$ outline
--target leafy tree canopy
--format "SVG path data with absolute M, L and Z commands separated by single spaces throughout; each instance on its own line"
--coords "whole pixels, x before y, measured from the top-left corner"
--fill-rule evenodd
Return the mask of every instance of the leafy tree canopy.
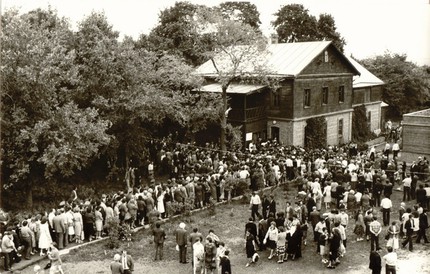
M 31 187 L 34 182 L 42 183 L 44 179 L 49 179 L 55 174 L 68 176 L 87 165 L 95 157 L 100 153 L 99 149 L 107 144 L 110 138 L 105 132 L 108 126 L 107 121 L 98 119 L 97 112 L 93 109 L 81 109 L 71 102 L 74 96 L 75 88 L 80 82 L 79 70 L 75 63 L 77 53 L 72 49 L 68 35 L 72 33 L 66 21 L 58 17 L 55 12 L 37 10 L 21 15 L 15 10 L 9 10 L 2 17 L 2 45 L 1 49 L 2 61 L 1 72 L 4 79 L 2 89 L 2 126 L 1 139 L 3 152 L 2 171 L 4 187 L 18 187 L 18 189 L 27 189 L 31 192 Z
M 387 52 L 383 55 L 359 61 L 371 72 L 386 83 L 383 87 L 382 100 L 388 103 L 395 116 L 425 108 L 430 106 L 430 75 L 425 67 L 421 67 L 407 60 L 406 54 L 395 54 Z
M 261 23 L 259 18 L 260 14 L 255 4 L 251 4 L 250 2 L 228 1 L 230 2 L 224 2 L 219 5 L 221 12 L 227 19 L 241 22 L 254 28 L 258 30 Z
M 275 13 L 276 19 L 271 23 L 276 29 L 280 42 L 291 42 L 300 41 L 298 42 L 321 40 L 331 40 L 337 48 L 343 52 L 343 49 L 346 43 L 344 39 L 336 30 L 334 18 L 328 14 L 320 14 L 318 21 L 315 16 L 309 14 L 309 10 L 300 4 L 290 4 L 284 6 Z

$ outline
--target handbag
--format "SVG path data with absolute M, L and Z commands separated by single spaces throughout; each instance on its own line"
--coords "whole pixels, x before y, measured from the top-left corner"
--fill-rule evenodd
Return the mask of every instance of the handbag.
M 385 240 L 389 240 L 390 236 L 390 234 L 388 233 L 386 233 L 385 238 Z
M 45 265 L 44 269 L 50 269 L 51 267 L 51 262 L 49 262 Z

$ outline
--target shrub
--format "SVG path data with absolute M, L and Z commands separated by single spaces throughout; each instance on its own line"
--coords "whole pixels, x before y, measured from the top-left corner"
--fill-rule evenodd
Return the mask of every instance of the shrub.
M 327 143 L 327 125 L 326 121 L 324 117 L 314 117 L 316 118 L 311 118 L 306 120 L 305 135 L 305 147 L 309 149 L 313 149 L 318 148 L 325 147 Z
M 238 196 L 242 195 L 248 192 L 249 188 L 249 187 L 248 183 L 244 180 L 238 180 L 236 185 L 235 188 L 235 195 Z
M 112 249 L 118 248 L 120 244 L 120 240 L 121 232 L 122 229 L 119 220 L 116 218 L 109 218 L 106 222 L 105 226 L 108 233 L 109 238 L 106 244 L 107 248 Z
M 361 106 L 354 107 L 352 115 L 352 141 L 355 142 L 359 143 L 361 142 L 365 142 L 371 139 L 374 135 L 370 130 L 366 113 L 366 109 L 364 105 L 359 105 Z

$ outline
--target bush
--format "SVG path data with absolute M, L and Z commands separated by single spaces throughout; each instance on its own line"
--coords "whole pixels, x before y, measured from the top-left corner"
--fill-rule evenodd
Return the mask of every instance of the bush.
M 352 141 L 355 142 L 360 143 L 365 142 L 373 138 L 375 136 L 373 135 L 368 126 L 368 121 L 366 111 L 366 107 L 363 105 L 361 105 L 354 108 L 352 116 Z
M 109 238 L 106 244 L 107 248 L 112 249 L 118 248 L 120 245 L 120 237 L 122 228 L 121 227 L 119 220 L 116 218 L 109 218 L 106 222 L 105 226 L 108 233 Z
M 324 117 L 314 117 L 316 118 L 311 118 L 306 120 L 305 135 L 305 147 L 309 149 L 312 149 L 324 147 L 327 145 L 327 125 L 326 121 Z
M 235 195 L 238 196 L 243 195 L 249 191 L 249 187 L 248 183 L 244 180 L 238 180 L 236 185 L 235 188 Z

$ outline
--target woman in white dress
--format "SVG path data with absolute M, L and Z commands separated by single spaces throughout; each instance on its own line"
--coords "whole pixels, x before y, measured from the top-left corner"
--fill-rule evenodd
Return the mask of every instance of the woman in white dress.
M 67 232 L 69 239 L 69 243 L 73 242 L 75 238 L 74 221 L 74 215 L 72 209 L 69 207 L 66 213 L 67 222 L 68 230 L 67 228 L 68 234 Z
M 323 201 L 325 205 L 325 208 L 329 210 L 332 197 L 331 199 L 331 185 L 327 183 L 326 184 L 323 191 Z
M 161 190 L 157 193 L 159 194 L 157 198 L 157 210 L 160 214 L 160 215 L 163 219 L 165 214 L 164 199 L 165 191 L 163 190 L 162 192 Z
M 387 232 L 388 238 L 386 246 L 388 247 L 392 247 L 394 251 L 395 250 L 399 249 L 399 237 L 400 229 L 397 225 L 397 221 L 393 221 Z
M 45 256 L 46 252 L 50 246 L 52 242 L 52 239 L 50 234 L 48 221 L 47 217 L 43 216 L 41 220 L 39 234 L 39 240 L 38 244 L 40 249 L 40 256 Z
M 74 222 L 74 230 L 76 237 L 75 236 L 76 242 L 77 243 L 81 243 L 82 241 L 82 232 L 83 224 L 82 215 L 80 212 L 80 208 L 78 207 L 77 206 L 74 210 L 73 216 Z

